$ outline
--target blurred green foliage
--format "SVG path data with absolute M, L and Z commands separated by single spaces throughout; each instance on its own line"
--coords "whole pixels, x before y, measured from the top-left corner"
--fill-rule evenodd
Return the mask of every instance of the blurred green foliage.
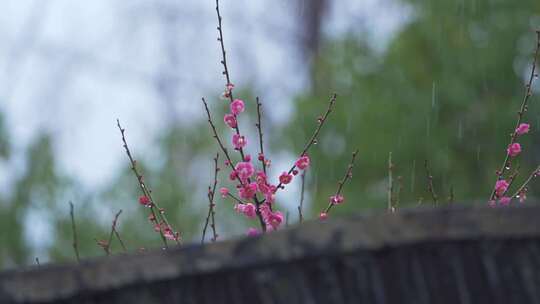
M 424 165 L 425 160 L 429 161 L 437 194 L 445 202 L 452 186 L 457 200 L 470 203 L 477 200 L 484 202 L 488 199 L 495 178 L 494 171 L 501 166 L 512 128 L 524 94 L 525 79 L 529 74 L 536 42 L 535 28 L 540 28 L 540 1 L 522 1 L 518 3 L 505 1 L 405 1 L 414 7 L 413 18 L 390 43 L 387 50 L 381 53 L 373 49 L 358 32 L 325 43 L 314 65 L 313 89 L 299 100 L 294 122 L 301 121 L 301 128 L 292 124 L 287 133 L 295 150 L 301 149 L 301 143 L 296 139 L 312 130 L 316 123 L 313 118 L 322 112 L 331 92 L 339 93 L 339 103 L 320 141 L 319 148 L 311 151 L 315 161 L 314 170 L 319 177 L 312 180 L 315 196 L 316 210 L 320 210 L 336 187 L 331 181 L 340 178 L 353 150 L 360 149 L 360 156 L 352 184 L 345 191 L 348 203 L 335 210 L 338 215 L 365 208 L 386 208 L 388 154 L 393 152 L 394 176 L 402 176 L 403 186 L 401 201 L 407 205 L 431 202 Z M 519 164 L 521 173 L 519 181 L 525 179 L 538 162 L 539 142 L 539 114 L 538 98 L 533 96 L 526 120 L 532 124 L 532 133 L 521 140 L 525 151 Z
M 324 111 L 331 92 L 338 92 L 338 103 L 311 154 L 313 164 L 308 174 L 307 191 L 313 204 L 307 206 L 306 215 L 316 215 L 327 202 L 345 171 L 352 151 L 358 147 L 360 152 L 351 183 L 345 187 L 346 202 L 331 212 L 336 216 L 368 208 L 386 208 L 388 152 L 393 152 L 394 176 L 403 176 L 402 205 L 414 205 L 420 200 L 430 203 L 423 163 L 428 159 L 434 178 L 435 189 L 444 204 L 452 186 L 457 200 L 468 203 L 487 200 L 495 177 L 494 172 L 500 165 L 524 90 L 523 85 L 528 71 L 535 42 L 534 28 L 540 28 L 540 2 L 533 0 L 512 1 L 494 0 L 459 1 L 409 0 L 404 2 L 413 8 L 412 18 L 391 41 L 384 51 L 373 48 L 361 32 L 352 32 L 344 36 L 325 41 L 313 63 L 312 87 L 295 101 L 296 111 L 289 125 L 281 130 L 275 126 L 265 126 L 268 146 L 299 152 L 317 124 L 316 119 Z M 128 162 L 108 189 L 101 193 L 85 193 L 77 182 L 60 174 L 56 166 L 49 135 L 41 134 L 24 154 L 25 169 L 12 174 L 11 191 L 0 195 L 0 269 L 32 263 L 35 256 L 61 261 L 74 260 L 68 201 L 74 201 L 81 257 L 105 254 L 94 241 L 107 239 L 114 214 L 122 208 L 119 230 L 129 250 L 162 246 L 146 219 L 149 211 L 136 203 L 138 195 L 137 181 L 129 169 Z M 149 161 L 140 155 L 137 147 L 130 147 L 158 203 L 165 208 L 169 219 L 182 233 L 186 240 L 199 241 L 207 206 L 205 193 L 211 181 L 212 157 L 217 149 L 204 120 L 189 128 L 173 125 L 155 142 L 160 154 Z M 527 116 L 533 132 L 522 140 L 524 151 L 520 164 L 521 180 L 540 162 L 540 108 L 537 97 L 533 97 Z M 230 234 L 241 234 L 246 223 L 230 217 L 232 208 L 217 208 L 221 231 Z M 54 238 L 37 246 L 29 228 L 33 224 L 31 214 L 41 215 Z M 9 140 L 0 115 L 0 162 L 11 159 Z M 214 109 L 215 120 L 219 123 L 224 109 Z M 254 110 L 251 106 L 249 124 L 254 125 Z M 112 246 L 114 253 L 121 250 L 116 241 Z M 239 94 L 247 99 L 250 93 Z M 538 194 L 536 187 L 529 194 Z M 125 125 L 129 142 L 129 127 Z

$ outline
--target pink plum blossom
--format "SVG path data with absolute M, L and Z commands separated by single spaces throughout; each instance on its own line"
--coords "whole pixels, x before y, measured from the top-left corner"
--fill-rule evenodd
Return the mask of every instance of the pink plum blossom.
M 512 143 L 514 144 L 510 144 L 507 149 L 507 153 L 510 157 L 514 157 L 520 154 L 521 150 L 522 152 L 521 145 L 518 143 Z
M 280 211 L 276 211 L 276 212 L 271 213 L 269 217 L 268 218 L 268 223 L 266 223 L 274 229 L 274 230 L 278 228 L 279 226 L 283 221 L 283 215 Z
M 330 196 L 330 202 L 335 205 L 338 205 L 344 202 L 344 198 L 343 196 L 338 194 L 339 195 L 336 195 Z
M 247 236 L 252 237 L 259 235 L 261 233 L 255 228 L 252 227 L 248 228 L 247 232 Z
M 253 166 L 250 162 L 238 162 L 235 168 L 236 175 L 243 181 L 245 181 L 253 175 L 255 170 Z
M 329 215 L 325 212 L 321 212 L 319 216 L 319 219 L 322 220 L 326 220 L 328 216 Z
M 280 183 L 285 184 L 289 184 L 292 180 L 293 176 L 292 175 L 287 173 L 288 172 L 283 172 L 279 177 L 279 179 Z
M 237 126 L 237 121 L 236 117 L 232 114 L 225 114 L 224 117 L 224 121 L 228 126 L 232 128 L 236 128 Z
M 139 203 L 144 206 L 149 206 L 151 203 L 149 197 L 145 195 L 143 195 L 139 197 Z
M 248 203 L 246 204 L 236 204 L 234 208 L 236 212 L 244 214 L 246 217 L 250 218 L 254 218 L 256 215 L 256 207 L 252 203 Z
M 295 164 L 299 169 L 303 170 L 307 168 L 310 164 L 310 160 L 309 156 L 305 155 L 302 155 L 295 163 Z
M 530 125 L 526 123 L 522 123 L 516 128 L 515 133 L 518 135 L 522 135 L 528 133 L 530 128 Z
M 254 197 L 252 196 L 255 196 L 257 189 L 257 184 L 253 182 L 249 184 L 239 188 L 239 196 L 243 199 L 250 199 Z
M 226 196 L 230 193 L 229 192 L 228 188 L 223 187 L 221 188 L 220 189 L 220 193 L 223 198 L 228 197 Z
M 230 105 L 231 111 L 232 114 L 237 115 L 241 113 L 245 110 L 244 102 L 243 101 L 239 99 L 235 99 Z
M 247 140 L 245 137 L 245 136 L 238 134 L 233 134 L 232 141 L 233 145 L 235 149 L 239 150 L 241 149 L 247 145 Z
M 496 196 L 500 197 L 501 196 L 506 192 L 509 186 L 509 183 L 505 180 L 498 180 L 496 183 L 495 188 L 495 192 Z
M 269 204 L 265 203 L 259 207 L 259 210 L 263 219 L 263 220 L 266 225 L 268 231 L 271 231 L 276 230 L 283 221 L 284 218 L 282 212 L 278 211 L 272 212 L 272 210 L 270 210 Z
M 509 197 L 501 197 L 499 201 L 501 205 L 505 206 L 510 204 L 511 200 L 511 198 Z

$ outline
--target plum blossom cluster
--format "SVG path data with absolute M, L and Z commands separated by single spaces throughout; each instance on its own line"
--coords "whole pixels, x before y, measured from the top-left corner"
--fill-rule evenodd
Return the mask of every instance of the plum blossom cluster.
M 256 125 L 259 136 L 259 151 L 256 159 L 252 159 L 251 155 L 244 152 L 248 148 L 252 149 L 254 145 L 240 129 L 239 118 L 246 109 L 246 104 L 243 99 L 234 98 L 234 90 L 235 86 L 231 81 L 228 68 L 223 36 L 222 23 L 219 7 L 219 0 L 216 0 L 216 4 L 218 40 L 220 44 L 222 55 L 223 74 L 225 78 L 225 88 L 221 98 L 228 101 L 227 112 L 223 117 L 224 124 L 231 130 L 230 143 L 235 151 L 238 152 L 239 160 L 234 161 L 219 134 L 210 113 L 208 104 L 203 97 L 202 100 L 213 135 L 225 157 L 225 166 L 229 168 L 229 179 L 235 186 L 234 190 L 224 187 L 219 190 L 222 197 L 231 199 L 235 202 L 233 209 L 239 214 L 249 219 L 258 220 L 261 231 L 253 227 L 248 230 L 247 234 L 253 236 L 261 233 L 278 229 L 284 222 L 283 213 L 276 207 L 276 197 L 277 193 L 291 183 L 300 172 L 308 169 L 311 163 L 308 151 L 317 141 L 317 137 L 334 106 L 337 97 L 334 93 L 329 102 L 326 112 L 317 119 L 318 125 L 314 133 L 290 169 L 281 173 L 276 181 L 272 181 L 267 174 L 267 170 L 271 165 L 271 160 L 267 158 L 264 152 L 263 135 L 261 121 L 261 109 L 262 105 L 257 97 L 256 103 L 257 107 L 258 122 Z M 337 205 L 344 202 L 344 198 L 341 192 L 345 180 L 341 182 L 338 190 L 335 195 L 331 196 L 332 205 Z M 350 164 L 347 176 L 351 176 L 352 164 Z M 299 214 L 301 219 L 301 207 L 299 207 Z
M 277 210 L 275 204 L 276 192 L 292 182 L 294 176 L 298 174 L 300 170 L 307 170 L 310 164 L 310 159 L 308 155 L 304 154 L 299 157 L 292 168 L 289 172 L 285 171 L 280 175 L 276 183 L 272 183 L 269 179 L 266 173 L 266 168 L 270 166 L 271 162 L 264 154 L 262 150 L 258 155 L 257 160 L 260 164 L 261 168 L 257 169 L 253 158 L 248 154 L 244 154 L 244 150 L 248 146 L 248 138 L 240 133 L 238 121 L 239 115 L 245 111 L 245 102 L 240 99 L 233 99 L 229 106 L 230 112 L 226 113 L 223 118 L 225 125 L 232 129 L 231 143 L 235 150 L 239 152 L 241 160 L 234 164 L 230 156 L 225 148 L 223 150 L 226 156 L 225 165 L 230 168 L 229 180 L 236 184 L 235 195 L 227 187 L 221 187 L 220 192 L 221 196 L 225 198 L 230 198 L 235 201 L 234 210 L 249 219 L 255 219 L 258 217 L 263 231 L 273 231 L 279 228 L 284 221 L 284 217 L 282 212 Z M 234 85 L 227 84 L 223 96 L 229 96 L 232 100 Z M 251 228 L 248 232 L 249 235 L 255 235 L 256 228 Z M 213 137 L 217 137 L 216 133 Z M 217 141 L 221 144 L 221 140 Z
M 216 126 L 213 122 L 206 99 L 202 99 L 213 135 L 226 158 L 224 164 L 230 170 L 228 175 L 229 179 L 235 186 L 234 191 L 224 186 L 219 191 L 222 197 L 234 200 L 233 210 L 249 219 L 258 220 L 261 230 L 252 227 L 247 231 L 248 236 L 277 230 L 284 222 L 284 215 L 275 205 L 277 192 L 284 189 L 290 184 L 301 171 L 305 171 L 311 166 L 311 159 L 308 154 L 309 147 L 313 146 L 321 129 L 333 108 L 336 98 L 335 93 L 331 98 L 325 114 L 318 119 L 318 125 L 313 135 L 290 169 L 281 173 L 275 182 L 272 182 L 267 174 L 267 169 L 271 166 L 271 161 L 264 153 L 263 136 L 262 136 L 260 103 L 257 98 L 257 105 L 258 121 L 257 126 L 259 133 L 259 151 L 257 159 L 253 159 L 250 154 L 245 153 L 245 149 L 251 148 L 248 144 L 247 136 L 240 132 L 239 121 L 241 114 L 245 112 L 246 103 L 242 100 L 233 98 L 233 85 L 227 84 L 223 96 L 229 96 L 228 112 L 223 116 L 223 122 L 232 131 L 230 143 L 239 156 L 239 160 L 234 162 L 217 131 Z M 341 193 L 344 184 L 352 175 L 352 169 L 357 152 L 355 152 L 351 163 L 343 180 L 339 183 L 337 192 L 329 198 L 332 206 L 342 204 L 346 200 Z M 326 219 L 330 208 L 320 215 L 320 219 Z M 298 209 L 301 217 L 301 208 Z
M 497 172 L 498 180 L 496 181 L 492 196 L 489 202 L 489 206 L 496 206 L 498 204 L 502 206 L 506 206 L 510 204 L 513 198 L 517 198 L 521 202 L 525 202 L 527 190 L 527 185 L 520 187 L 518 191 L 513 195 L 507 195 L 508 191 L 511 185 L 514 181 L 517 175 L 517 171 L 513 174 L 509 175 L 508 180 L 504 178 L 504 172 L 509 170 L 513 159 L 517 157 L 522 151 L 522 146 L 517 140 L 523 135 L 529 133 L 530 128 L 530 124 L 526 123 L 519 123 L 518 125 L 512 134 L 511 142 L 506 149 L 506 156 L 504 168 Z M 536 170 L 532 173 L 532 177 L 537 176 L 539 172 Z M 530 180 L 526 180 L 528 185 Z
M 518 169 L 513 172 L 509 172 L 512 168 L 512 161 L 522 153 L 522 147 L 519 141 L 523 135 L 528 134 L 530 130 L 530 124 L 523 121 L 524 116 L 528 109 L 528 103 L 533 91 L 532 87 L 534 79 L 538 77 L 536 70 L 537 62 L 540 51 L 540 31 L 537 31 L 537 44 L 533 60 L 529 81 L 526 85 L 525 96 L 521 105 L 518 115 L 516 126 L 511 134 L 511 138 L 506 150 L 506 156 L 500 169 L 496 171 L 497 179 L 490 198 L 488 202 L 490 206 L 495 206 L 499 205 L 504 206 L 509 205 L 515 197 L 522 203 L 526 198 L 528 186 L 532 179 L 540 175 L 540 166 L 533 171 L 522 185 L 514 193 L 509 195 L 508 192 L 515 180 L 518 174 Z

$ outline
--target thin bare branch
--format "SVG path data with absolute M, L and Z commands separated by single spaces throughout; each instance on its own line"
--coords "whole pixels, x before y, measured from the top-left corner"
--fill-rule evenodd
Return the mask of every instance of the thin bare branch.
M 429 193 L 430 193 L 434 204 L 437 205 L 438 205 L 438 197 L 435 191 L 433 184 L 433 177 L 430 170 L 428 160 L 425 160 L 425 164 L 424 162 L 426 172 L 427 184 L 427 189 Z
M 301 177 L 301 185 L 300 202 L 298 208 L 299 218 L 299 222 L 302 223 L 304 219 L 303 214 L 303 207 L 305 192 L 305 177 L 307 172 L 307 168 L 302 172 Z
M 172 228 L 167 219 L 161 208 L 157 204 L 152 197 L 152 192 L 145 182 L 143 176 L 139 172 L 136 165 L 136 162 L 133 157 L 128 146 L 125 135 L 125 129 L 121 127 L 119 120 L 117 118 L 117 125 L 122 137 L 123 145 L 126 153 L 129 159 L 131 165 L 131 169 L 137 179 L 140 188 L 142 193 L 149 199 L 150 203 L 149 205 L 152 215 L 155 219 L 159 218 L 166 226 Z M 167 240 L 161 228 L 159 232 L 166 249 L 168 247 Z M 178 245 L 181 243 L 177 233 L 173 232 L 175 236 L 175 241 Z
M 540 174 L 540 166 L 538 166 L 529 176 L 525 181 L 511 197 L 512 198 L 519 198 L 519 196 L 526 192 L 527 187 L 532 180 Z
M 402 176 L 398 176 L 397 178 L 398 182 L 398 187 L 397 192 L 395 198 L 393 209 L 394 212 L 398 210 L 400 202 L 400 196 L 403 190 L 403 180 Z
M 319 117 L 318 120 L 318 125 L 310 139 L 300 154 L 300 157 L 304 155 L 308 152 L 312 145 L 316 144 L 317 142 L 317 138 L 328 117 L 333 110 L 337 97 L 337 94 L 334 93 L 329 101 L 327 110 L 326 111 L 323 116 Z M 292 173 L 296 167 L 295 163 L 293 166 L 289 169 L 288 174 Z M 282 183 L 280 182 L 277 186 L 277 191 L 282 188 Z
M 218 236 L 216 231 L 215 220 L 215 205 L 214 201 L 216 188 L 217 187 L 219 167 L 218 168 L 219 152 L 214 159 L 214 179 L 213 186 L 208 186 L 208 193 L 209 207 L 207 216 L 205 222 L 202 235 L 201 244 L 204 244 L 204 242 L 208 225 L 210 224 L 213 233 L 212 242 L 216 241 Z
M 74 206 L 72 202 L 69 202 L 70 206 L 70 214 L 72 226 L 73 238 L 72 246 L 74 250 L 77 261 L 78 262 L 80 263 L 80 256 L 78 246 L 77 230 L 76 227 L 74 215 Z
M 393 197 L 394 188 L 393 181 L 393 170 L 394 166 L 392 162 L 392 152 L 389 153 L 388 162 L 388 178 L 387 199 L 387 211 L 392 212 L 394 208 L 393 203 L 394 198 Z
M 112 253 L 111 248 L 112 241 L 116 231 L 117 223 L 119 217 L 122 212 L 121 208 L 116 214 L 112 223 L 110 235 L 105 248 L 104 249 L 107 255 L 109 255 Z
M 257 108 L 257 117 L 258 119 L 256 125 L 258 131 L 259 137 L 260 154 L 264 158 L 260 161 L 262 162 L 263 171 L 266 175 L 267 167 L 266 160 L 266 156 L 264 153 L 263 136 L 261 119 L 262 117 L 262 110 L 261 112 L 262 105 L 259 99 L 259 97 L 256 98 Z
M 343 177 L 338 183 L 338 185 L 337 189 L 335 193 L 335 197 L 339 196 L 345 184 L 348 180 L 352 178 L 352 171 L 354 167 L 356 157 L 358 153 L 358 149 L 352 153 L 352 157 L 351 160 Z M 328 214 L 334 205 L 331 201 L 323 213 Z

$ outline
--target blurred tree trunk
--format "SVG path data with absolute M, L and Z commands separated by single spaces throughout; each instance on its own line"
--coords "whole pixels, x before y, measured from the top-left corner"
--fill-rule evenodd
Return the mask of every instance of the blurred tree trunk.
M 312 71 L 313 69 L 312 65 L 316 56 L 317 56 L 320 45 L 322 33 L 323 21 L 329 7 L 329 0 L 299 0 L 298 3 L 300 14 L 299 22 L 300 22 L 299 27 L 302 39 L 301 40 L 300 50 L 304 57 L 305 62 L 308 64 L 309 68 L 310 81 L 313 85 L 313 75 Z

